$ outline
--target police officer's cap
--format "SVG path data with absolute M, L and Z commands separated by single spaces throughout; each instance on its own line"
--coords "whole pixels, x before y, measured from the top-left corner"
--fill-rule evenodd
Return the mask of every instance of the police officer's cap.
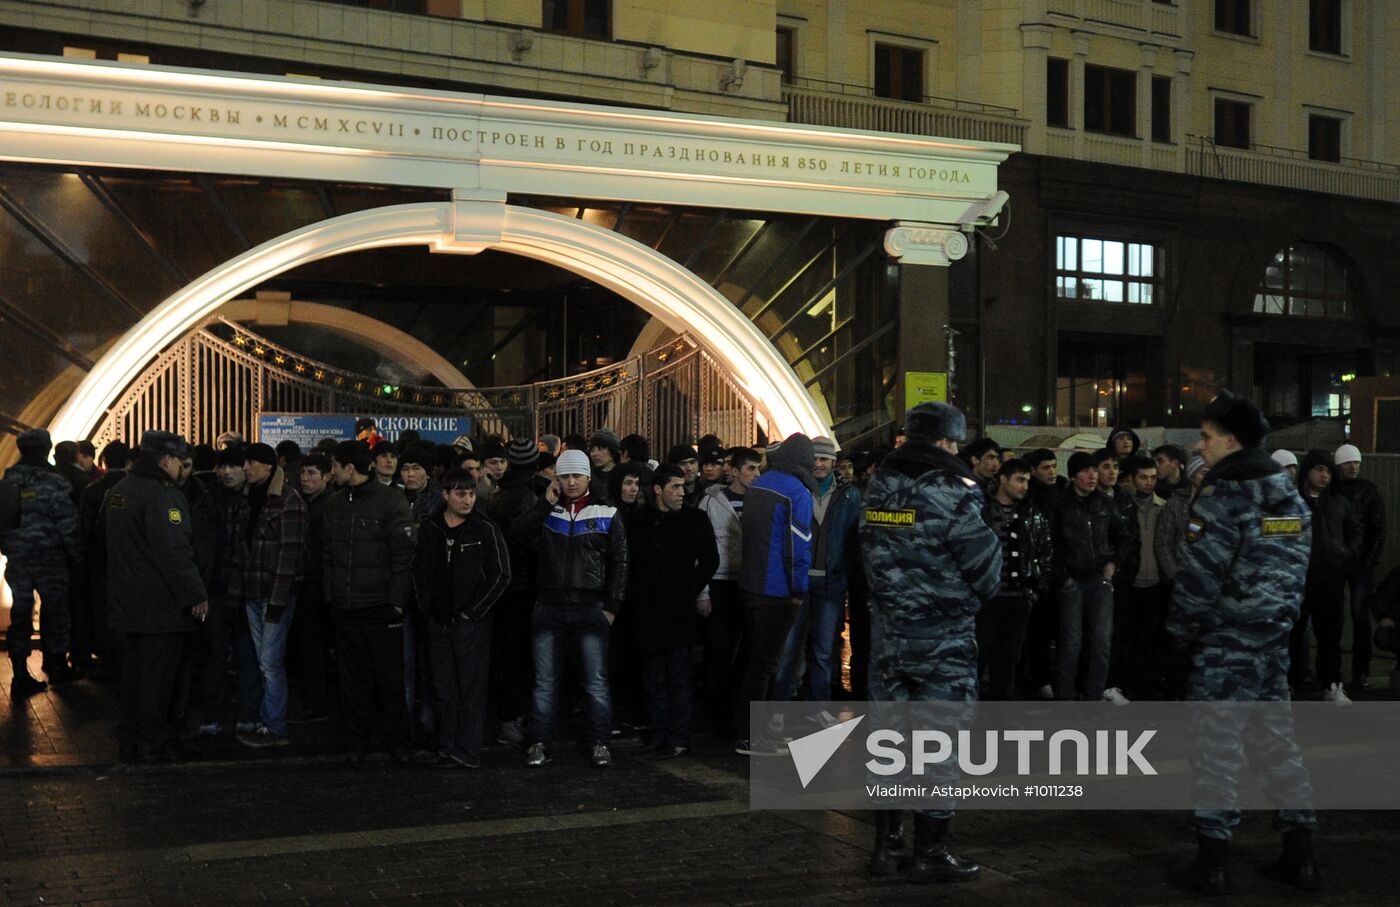
M 931 441 L 946 439 L 957 441 L 963 440 L 966 434 L 966 419 L 963 413 L 954 406 L 941 402 L 926 402 L 918 405 L 906 414 L 905 431 L 908 438 Z
M 50 433 L 44 428 L 26 429 L 18 435 L 16 441 L 17 446 L 22 453 L 34 453 L 42 455 L 47 455 L 52 447 L 52 441 Z
M 1203 415 L 1204 420 L 1214 423 L 1226 432 L 1235 436 L 1243 447 L 1257 447 L 1262 444 L 1271 427 L 1258 407 L 1251 400 L 1227 390 L 1222 390 L 1205 408 Z
M 188 446 L 184 438 L 177 434 L 165 431 L 149 430 L 142 435 L 139 450 L 144 453 L 150 453 L 163 456 L 167 455 L 182 458 L 187 454 Z

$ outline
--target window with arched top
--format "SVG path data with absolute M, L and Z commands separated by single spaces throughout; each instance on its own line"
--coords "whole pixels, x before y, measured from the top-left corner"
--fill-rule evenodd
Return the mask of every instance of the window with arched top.
M 1354 306 L 1352 285 L 1345 262 L 1335 250 L 1317 243 L 1297 242 L 1279 251 L 1267 266 L 1254 300 L 1253 309 L 1254 313 L 1322 318 L 1348 318 Z

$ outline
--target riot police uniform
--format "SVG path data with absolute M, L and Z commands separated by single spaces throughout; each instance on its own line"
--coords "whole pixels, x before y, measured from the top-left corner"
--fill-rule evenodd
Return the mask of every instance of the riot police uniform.
M 1312 803 L 1310 780 L 1294 738 L 1287 683 L 1289 633 L 1298 616 L 1305 583 L 1311 540 L 1310 513 L 1288 477 L 1260 446 L 1269 427 L 1252 402 L 1225 391 L 1206 408 L 1203 453 L 1212 469 L 1191 507 L 1184 530 L 1167 630 L 1174 646 L 1190 656 L 1191 666 L 1187 698 L 1192 701 L 1278 703 L 1278 709 L 1199 708 L 1194 717 L 1192 761 L 1199 857 L 1175 880 L 1213 894 L 1228 892 L 1227 844 L 1241 816 L 1235 805 L 1238 774 L 1246 754 L 1271 795 L 1288 807 L 1279 811 L 1279 823 L 1284 830 L 1284 855 L 1278 867 L 1284 878 L 1301 888 L 1317 887 L 1311 851 L 1311 836 L 1316 823 Z M 1233 435 L 1238 448 L 1212 461 L 1212 439 Z
M 103 506 L 108 564 L 109 621 L 123 640 L 121 740 L 122 757 L 144 760 L 168 760 L 178 755 L 175 729 L 170 722 L 170 713 L 179 664 L 186 641 L 207 609 L 207 594 L 195 563 L 190 510 L 186 498 L 161 465 L 164 457 L 182 457 L 187 447 L 183 438 L 167 432 L 149 431 L 142 436 L 139 459 L 129 474 L 109 491 Z
M 30 675 L 27 663 L 32 648 L 31 631 L 36 591 L 42 600 L 40 623 L 44 671 L 51 682 L 59 683 L 80 676 L 66 663 L 70 644 L 70 616 L 68 602 L 70 569 L 79 563 L 81 554 L 77 511 L 71 499 L 72 487 L 47 461 L 52 444 L 47 430 L 30 428 L 16 438 L 22 461 L 6 471 L 4 478 L 18 487 L 21 516 L 20 526 L 0 535 L 0 549 L 7 557 L 5 577 L 13 594 L 10 631 L 6 638 L 13 669 L 12 697 L 17 699 L 42 690 L 47 686 Z
M 979 608 L 995 594 L 1002 568 L 1001 544 L 995 532 L 980 516 L 985 499 L 974 476 L 961 460 L 935 442 L 962 439 L 966 422 L 961 412 L 945 403 L 926 403 L 909 412 L 907 422 L 908 441 L 885 458 L 868 487 L 859 535 L 870 588 L 872 635 L 869 684 L 872 700 L 898 702 L 933 700 L 972 703 L 976 698 L 978 661 L 974 618 Z M 920 881 L 959 881 L 974 878 L 980 868 L 949 854 L 946 844 L 952 809 L 916 811 L 915 874 Z M 876 853 L 870 868 L 876 875 L 891 872 L 902 862 L 903 838 L 898 811 L 877 811 Z

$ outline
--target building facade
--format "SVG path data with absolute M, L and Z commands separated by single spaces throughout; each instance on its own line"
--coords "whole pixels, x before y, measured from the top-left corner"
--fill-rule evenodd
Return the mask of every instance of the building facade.
M 884 2 L 719 0 L 696 7 L 638 0 L 372 0 L 350 4 L 307 0 L 68 2 L 0 1 L 0 53 L 279 77 L 574 102 L 740 121 L 942 138 L 952 146 L 1017 147 L 995 177 L 1009 204 L 969 198 L 968 216 L 941 219 L 965 230 L 950 246 L 935 237 L 932 268 L 890 253 L 890 232 L 825 216 L 809 224 L 798 192 L 786 217 L 697 201 L 646 206 L 618 198 L 517 193 L 511 203 L 590 216 L 682 263 L 700 247 L 741 246 L 772 220 L 765 241 L 789 253 L 750 264 L 746 282 L 727 281 L 719 252 L 706 279 L 760 328 L 847 443 L 888 439 L 903 415 L 905 373 L 947 373 L 951 397 L 975 423 L 1187 425 L 1222 386 L 1255 394 L 1277 422 L 1346 413 L 1350 377 L 1393 373 L 1400 322 L 1385 289 L 1394 284 L 1400 178 L 1400 106 L 1394 103 L 1400 28 L 1379 0 L 1319 0 L 1275 5 L 1257 0 L 888 0 Z M 113 274 L 63 231 L 61 186 L 71 178 L 87 188 L 86 205 L 111 213 L 125 175 L 25 163 L 0 172 L 9 247 L 63 259 L 76 289 L 0 281 L 0 308 L 53 363 L 11 384 L 0 411 L 8 429 L 46 421 L 69 383 L 52 381 L 54 369 L 85 371 L 133 321 L 195 272 L 248 248 L 274 225 L 249 226 L 271 210 L 289 227 L 369 202 L 373 191 L 413 195 L 414 188 L 262 183 L 171 174 L 169 165 L 133 179 L 195 185 L 187 204 L 204 207 L 211 241 L 178 264 L 147 253 L 145 278 L 119 250 L 105 249 Z M 49 318 L 64 292 L 125 298 L 128 309 L 94 332 L 91 317 Z M 480 360 L 519 325 L 497 298 L 485 322 L 492 344 L 448 349 L 455 361 Z M 548 355 L 541 338 L 560 327 L 547 321 L 489 359 L 519 363 Z M 316 275 L 263 289 L 308 294 L 325 282 Z M 154 206 L 173 237 L 188 237 L 168 206 Z M 127 212 L 161 193 L 149 188 L 127 195 Z M 402 327 L 429 340 L 442 332 L 429 322 Z M 472 379 L 504 384 L 496 367 Z M 860 181 L 852 170 L 829 181 Z

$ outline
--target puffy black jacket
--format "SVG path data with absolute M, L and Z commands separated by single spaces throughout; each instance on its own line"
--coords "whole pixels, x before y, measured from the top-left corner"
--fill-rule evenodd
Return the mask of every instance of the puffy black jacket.
M 410 602 L 412 593 L 412 560 L 415 546 L 413 521 L 408 504 L 400 488 L 381 485 L 372 478 L 359 486 L 344 488 L 327 499 L 322 516 L 322 549 L 323 587 L 326 599 L 336 610 L 356 611 L 389 605 L 402 611 Z
M 482 621 L 510 583 L 511 568 L 503 534 L 491 520 L 474 509 L 469 515 L 449 547 L 444 513 L 439 512 L 419 525 L 417 542 L 413 565 L 413 578 L 419 608 L 440 625 L 447 625 L 458 618 L 470 621 Z
M 140 462 L 134 470 L 110 489 L 102 508 L 108 564 L 109 623 L 115 630 L 151 634 L 190 632 L 198 627 L 190 610 L 208 598 L 195 564 L 190 511 L 185 496 L 157 465 Z
M 1332 482 L 1332 491 L 1349 500 L 1363 529 L 1363 540 L 1357 562 L 1357 566 L 1376 566 L 1383 555 L 1386 533 L 1386 519 L 1384 502 L 1375 484 L 1363 478 L 1345 480 L 1338 477 Z
M 1363 529 L 1348 499 L 1330 491 L 1325 491 L 1316 498 L 1304 493 L 1303 499 L 1312 513 L 1312 545 L 1307 574 L 1308 582 L 1344 580 L 1358 563 L 1358 557 L 1362 549 Z
M 1071 484 L 1058 494 L 1050 496 L 1047 511 L 1051 524 L 1054 547 L 1054 583 L 1061 586 L 1067 578 L 1081 583 L 1100 578 L 1104 567 L 1109 563 L 1121 564 L 1128 553 L 1129 540 L 1112 502 L 1108 497 L 1097 492 L 1081 497 Z
M 550 505 L 546 499 L 517 519 L 511 528 L 511 535 L 521 543 L 535 542 L 537 557 L 536 585 L 538 600 L 545 604 L 595 604 L 602 600 L 606 611 L 616 614 L 626 594 L 628 575 L 628 556 L 626 534 L 622 520 L 612 505 L 595 502 L 587 495 L 580 506 Z

